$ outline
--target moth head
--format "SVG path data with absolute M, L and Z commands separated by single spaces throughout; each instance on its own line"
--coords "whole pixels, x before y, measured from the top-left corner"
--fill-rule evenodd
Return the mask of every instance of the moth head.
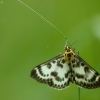
M 68 52 L 72 51 L 70 47 L 69 46 L 65 46 L 66 53 L 67 52 Z

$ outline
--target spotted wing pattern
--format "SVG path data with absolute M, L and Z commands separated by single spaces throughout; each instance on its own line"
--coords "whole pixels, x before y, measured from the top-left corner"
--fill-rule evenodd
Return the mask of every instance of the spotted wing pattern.
M 67 87 L 67 86 L 71 83 L 69 82 L 74 83 L 79 86 L 87 89 L 92 89 L 100 87 L 100 74 L 95 70 L 88 64 L 79 56 L 74 53 L 69 46 L 66 46 L 65 49 L 65 54 L 61 55 L 59 55 L 50 60 L 43 63 L 35 67 L 31 72 L 30 76 L 39 82 L 47 84 L 51 87 L 55 88 L 56 89 L 63 89 Z
M 95 70 L 80 57 L 78 56 L 75 57 L 75 62 L 73 64 L 73 69 L 72 67 L 74 74 L 73 72 L 74 76 L 74 80 L 77 85 L 88 89 L 91 89 L 100 87 L 100 74 Z
M 55 88 L 56 89 L 61 89 L 65 88 L 69 85 L 70 81 L 70 69 L 67 63 L 65 63 L 63 59 L 63 55 L 58 55 L 60 56 L 57 56 L 54 58 L 50 60 L 45 62 L 45 63 L 39 65 L 32 70 L 30 75 L 32 75 L 30 76 L 39 82 L 47 84 L 51 87 Z

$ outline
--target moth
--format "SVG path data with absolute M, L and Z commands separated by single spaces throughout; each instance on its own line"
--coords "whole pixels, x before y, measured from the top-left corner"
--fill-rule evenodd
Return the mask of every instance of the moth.
M 68 46 L 66 46 L 65 49 L 65 53 L 63 54 L 61 54 L 43 63 L 39 65 L 34 68 L 33 69 L 31 72 L 30 77 L 31 77 L 37 81 L 41 83 L 44 83 L 48 85 L 53 88 L 61 90 L 69 86 L 71 84 L 69 83 L 74 83 L 79 86 L 87 89 L 92 89 L 100 87 L 100 74 L 88 64 L 77 54 Z
M 56 89 L 63 89 L 69 86 L 71 84 L 69 83 L 74 83 L 79 86 L 87 89 L 92 89 L 100 87 L 100 74 L 88 64 L 77 54 L 67 45 L 66 47 L 65 45 L 65 53 L 63 54 L 61 54 L 43 63 L 39 65 L 34 68 L 33 69 L 30 74 L 31 77 L 41 83 L 43 83 L 47 84 L 51 87 L 55 88 Z M 34 13 L 37 15 L 42 19 L 49 24 L 55 29 L 66 39 L 66 38 L 60 30 L 46 19 L 41 15 L 33 9 L 20 0 L 17 1 L 19 2 L 29 9 Z

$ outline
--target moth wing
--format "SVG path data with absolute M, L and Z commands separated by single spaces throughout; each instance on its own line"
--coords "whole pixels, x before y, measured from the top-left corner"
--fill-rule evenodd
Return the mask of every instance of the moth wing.
M 63 56 L 64 55 L 59 55 L 55 57 L 50 60 L 43 63 L 37 66 L 32 70 L 30 75 L 31 77 L 39 82 L 47 84 L 51 87 L 55 88 L 56 89 L 63 89 L 67 87 L 69 85 L 70 81 L 70 69 L 67 63 L 64 61 Z
M 74 79 L 75 83 L 79 86 L 89 89 L 91 89 L 100 87 L 100 74 L 88 64 L 79 56 L 77 54 L 75 58 L 75 63 L 73 65 Z

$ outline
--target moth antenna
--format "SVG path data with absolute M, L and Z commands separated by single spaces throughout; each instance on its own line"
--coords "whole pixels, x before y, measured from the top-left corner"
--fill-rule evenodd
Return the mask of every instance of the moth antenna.
M 45 18 L 33 9 L 20 0 L 16 0 L 19 2 L 29 9 L 39 17 L 44 20 L 44 21 L 48 23 L 54 28 L 63 36 L 66 41 L 67 39 L 65 35 L 64 37 L 64 35 L 58 28 Z
M 76 43 L 79 39 L 76 40 L 76 41 L 71 44 L 72 45 Z
M 71 44 L 68 42 L 68 39 L 66 39 L 66 43 L 64 48 L 66 51 L 66 49 L 68 45 L 72 48 Z

